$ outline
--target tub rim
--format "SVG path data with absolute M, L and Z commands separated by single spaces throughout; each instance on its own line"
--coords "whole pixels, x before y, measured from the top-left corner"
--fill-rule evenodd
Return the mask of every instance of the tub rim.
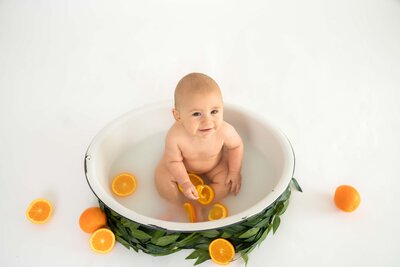
M 279 136 L 281 143 L 285 150 L 288 157 L 288 163 L 281 176 L 283 178 L 278 181 L 272 192 L 268 193 L 265 197 L 249 208 L 236 214 L 223 219 L 211 221 L 193 223 L 166 221 L 143 215 L 126 207 L 111 197 L 96 181 L 91 174 L 92 170 L 90 161 L 92 152 L 106 132 L 114 127 L 118 122 L 127 118 L 133 114 L 138 114 L 157 109 L 171 107 L 171 101 L 162 101 L 143 105 L 133 109 L 115 118 L 103 127 L 93 138 L 86 151 L 84 159 L 84 167 L 85 177 L 90 189 L 99 201 L 116 213 L 130 220 L 151 228 L 156 228 L 168 231 L 185 232 L 189 232 L 204 231 L 221 228 L 238 223 L 251 217 L 261 212 L 275 202 L 286 189 L 289 186 L 295 170 L 295 155 L 292 144 L 286 135 L 270 120 L 261 115 L 237 105 L 229 103 L 223 103 L 225 107 L 257 119 L 266 124 L 273 130 L 275 135 Z M 104 193 L 101 198 L 98 193 Z

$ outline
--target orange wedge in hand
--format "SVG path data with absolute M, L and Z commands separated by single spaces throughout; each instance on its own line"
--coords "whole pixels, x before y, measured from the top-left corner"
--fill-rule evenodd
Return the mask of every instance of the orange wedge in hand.
M 199 197 L 198 202 L 201 204 L 206 205 L 211 203 L 214 198 L 214 191 L 211 186 L 205 185 L 197 185 L 196 188 L 198 192 Z
M 38 199 L 33 200 L 26 211 L 26 217 L 33 223 L 38 224 L 42 224 L 47 222 L 50 218 L 52 214 L 52 209 L 53 211 L 52 204 L 47 200 L 42 198 L 38 198 Z
M 211 258 L 214 262 L 218 264 L 225 265 L 231 262 L 235 255 L 235 250 L 233 246 L 230 242 L 225 239 L 221 238 L 219 238 L 212 241 L 209 246 L 209 253 Z
M 209 212 L 208 216 L 208 220 L 216 220 L 224 218 L 228 216 L 228 211 L 226 207 L 220 203 L 215 203 Z
M 204 183 L 203 179 L 199 176 L 195 174 L 192 173 L 188 173 L 189 178 L 192 184 L 196 187 L 198 185 L 203 185 Z M 183 192 L 183 190 L 182 186 L 178 184 L 178 188 L 180 192 Z
M 131 194 L 136 190 L 137 184 L 135 176 L 131 174 L 127 173 L 121 173 L 114 178 L 112 182 L 112 192 L 117 195 L 120 196 L 127 196 Z
M 189 221 L 192 222 L 196 222 L 196 215 L 194 206 L 190 203 L 189 202 L 185 202 L 184 204 L 184 208 L 187 214 L 188 218 Z
M 90 239 L 90 246 L 93 251 L 104 254 L 110 252 L 113 248 L 115 244 L 115 237 L 114 233 L 110 230 L 106 228 L 103 228 L 96 230 L 92 235 Z

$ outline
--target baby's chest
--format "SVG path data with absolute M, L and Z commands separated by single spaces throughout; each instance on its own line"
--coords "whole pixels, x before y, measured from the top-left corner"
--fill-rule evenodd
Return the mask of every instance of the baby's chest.
M 209 142 L 211 143 L 199 144 L 195 144 L 191 143 L 186 146 L 183 152 L 183 156 L 188 159 L 192 158 L 193 159 L 204 159 L 216 157 L 221 153 L 223 145 L 223 142 Z

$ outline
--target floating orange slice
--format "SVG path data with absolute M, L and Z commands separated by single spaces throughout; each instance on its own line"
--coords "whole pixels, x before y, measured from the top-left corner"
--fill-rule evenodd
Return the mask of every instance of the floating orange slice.
M 211 203 L 214 198 L 214 191 L 211 186 L 205 185 L 197 185 L 196 188 L 198 192 L 199 197 L 198 202 L 201 204 L 206 205 L 210 203 Z
M 221 238 L 219 238 L 212 241 L 209 246 L 209 253 L 211 258 L 215 263 L 224 265 L 230 263 L 234 257 L 235 255 L 235 250 L 233 246 L 230 242 L 225 239 Z
M 129 173 L 121 173 L 114 178 L 112 182 L 112 189 L 113 193 L 119 196 L 127 196 L 131 194 L 136 190 L 137 184 L 135 176 Z
M 204 183 L 203 179 L 199 176 L 195 174 L 191 173 L 188 173 L 189 178 L 192 183 L 195 187 L 198 185 L 203 185 Z M 183 192 L 183 190 L 182 186 L 178 184 L 178 188 L 180 192 Z
M 38 199 L 33 200 L 26 211 L 26 217 L 33 223 L 38 224 L 42 224 L 47 222 L 50 218 L 52 214 L 52 209 L 53 211 L 52 204 L 47 200 L 42 198 L 38 198 Z
M 192 222 L 196 222 L 196 217 L 195 210 L 194 206 L 190 203 L 189 202 L 185 202 L 184 204 L 184 208 L 187 214 L 188 218 L 189 221 Z
M 90 239 L 90 246 L 93 251 L 104 254 L 110 252 L 113 248 L 115 244 L 115 237 L 114 233 L 110 230 L 106 228 L 103 228 L 96 230 L 92 235 Z
M 217 203 L 213 205 L 213 206 L 209 212 L 208 216 L 208 220 L 216 220 L 224 218 L 228 216 L 228 211 L 226 207 L 222 204 L 221 203 Z

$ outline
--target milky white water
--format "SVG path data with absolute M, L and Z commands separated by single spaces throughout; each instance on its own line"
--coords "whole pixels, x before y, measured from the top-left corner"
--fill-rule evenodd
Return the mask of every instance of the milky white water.
M 154 171 L 162 155 L 164 144 L 165 132 L 149 136 L 133 146 L 127 148 L 112 164 L 109 177 L 110 183 L 114 176 L 122 172 L 128 172 L 134 174 L 137 180 L 137 188 L 134 194 L 127 197 L 121 197 L 113 196 L 118 202 L 140 214 L 155 218 L 160 218 L 161 214 L 166 211 L 166 202 L 158 194 L 154 184 Z M 240 193 L 236 196 L 230 195 L 221 202 L 228 207 L 229 213 L 232 215 L 242 211 L 252 206 L 262 199 L 267 194 L 271 191 L 274 185 L 273 180 L 274 171 L 262 153 L 252 144 L 248 140 L 244 139 L 244 157 L 242 171 L 242 187 Z

